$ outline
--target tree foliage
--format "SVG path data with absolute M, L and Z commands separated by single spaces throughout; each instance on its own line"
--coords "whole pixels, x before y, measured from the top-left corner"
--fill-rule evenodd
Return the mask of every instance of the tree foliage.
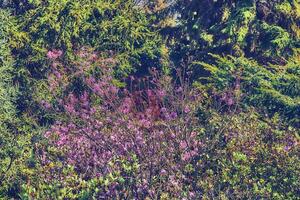
M 225 103 L 228 99 L 232 99 L 233 102 L 242 106 L 254 106 L 261 110 L 263 115 L 266 114 L 272 116 L 276 113 L 280 113 L 285 120 L 294 126 L 299 127 L 299 109 L 300 104 L 299 99 L 300 95 L 299 62 L 293 60 L 284 66 L 274 65 L 270 65 L 267 69 L 255 61 L 247 59 L 243 57 L 223 57 L 216 55 L 212 55 L 215 59 L 215 64 L 209 64 L 201 62 L 195 62 L 192 64 L 202 66 L 204 70 L 208 71 L 211 75 L 208 77 L 203 77 L 198 80 L 201 82 L 212 91 L 212 94 L 219 96 Z
M 1 168 L 0 180 L 3 181 L 6 172 L 10 167 L 11 163 L 15 157 L 14 153 L 14 140 L 13 121 L 16 116 L 15 109 L 13 102 L 15 99 L 16 91 L 12 84 L 12 80 L 13 60 L 10 53 L 11 53 L 8 44 L 9 30 L 9 26 L 14 25 L 9 21 L 11 20 L 10 16 L 8 12 L 1 11 L 0 35 L 0 40 L 1 44 L 0 49 L 0 80 L 1 78 L 0 87 L 0 97 L 1 95 L 0 104 L 0 133 L 1 131 L 0 140 L 0 144 L 1 148 L 0 153 L 1 160 L 0 164 Z
M 284 64 L 289 57 L 296 55 L 299 51 L 299 3 L 294 0 L 289 1 L 285 0 L 274 1 L 254 0 L 239 1 L 229 0 L 221 1 L 204 0 L 200 1 L 177 1 L 175 8 L 180 14 L 181 40 L 177 47 L 179 54 L 182 52 L 190 52 L 190 55 L 198 59 L 203 59 L 207 53 L 225 54 L 250 57 L 256 60 L 261 64 L 273 63 L 274 64 Z

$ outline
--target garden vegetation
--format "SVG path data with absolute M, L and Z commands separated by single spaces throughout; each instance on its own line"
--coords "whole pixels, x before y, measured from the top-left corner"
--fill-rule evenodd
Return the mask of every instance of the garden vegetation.
M 300 199 L 300 150 L 299 146 L 300 122 L 300 3 L 296 0 L 142 0 L 0 0 L 0 199 L 42 200 L 47 199 L 192 199 Z

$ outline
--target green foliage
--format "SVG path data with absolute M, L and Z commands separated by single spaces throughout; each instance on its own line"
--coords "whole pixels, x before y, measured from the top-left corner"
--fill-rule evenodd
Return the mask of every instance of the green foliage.
M 149 67 L 162 67 L 167 69 L 164 59 L 160 59 L 163 47 L 161 37 L 151 25 L 152 18 L 136 6 L 133 0 L 122 0 L 118 1 L 102 0 L 93 1 L 89 0 L 80 1 L 66 0 L 62 1 L 58 0 L 44 1 L 37 0 L 31 1 L 27 1 L 13 2 L 7 1 L 6 7 L 10 8 L 14 14 L 17 21 L 16 25 L 11 32 L 12 34 L 9 45 L 12 49 L 15 57 L 17 58 L 16 65 L 16 77 L 20 85 L 20 90 L 21 94 L 18 99 L 18 108 L 22 111 L 29 110 L 33 113 L 40 116 L 35 116 L 42 123 L 43 114 L 40 112 L 34 98 L 40 95 L 36 86 L 40 88 L 41 80 L 43 80 L 49 70 L 49 62 L 46 55 L 49 50 L 56 49 L 61 49 L 64 53 L 63 58 L 65 62 L 69 62 L 75 58 L 74 52 L 84 46 L 91 47 L 102 54 L 104 58 L 110 58 L 115 60 L 115 74 L 117 78 L 121 79 L 131 73 L 138 71 L 143 74 L 147 73 Z
M 223 1 L 191 1 L 187 2 L 178 0 L 173 8 L 181 14 L 177 27 L 180 31 L 174 37 L 178 39 L 174 46 L 174 56 L 182 56 L 181 59 L 188 60 L 188 56 L 204 61 L 207 53 L 221 54 L 250 57 L 256 60 L 260 63 L 286 64 L 286 60 L 293 55 L 298 54 L 294 52 L 299 48 L 299 19 L 299 2 L 295 1 L 265 1 L 261 0 L 233 1 L 229 0 Z M 203 34 L 211 35 L 209 42 L 207 42 L 207 38 Z
M 264 118 L 261 122 L 259 115 L 250 108 L 247 112 L 221 115 L 212 110 L 206 122 L 205 130 L 201 137 L 206 138 L 208 146 L 199 157 L 199 162 L 195 165 L 197 173 L 193 175 L 198 179 L 197 185 L 198 189 L 203 192 L 203 198 L 244 199 L 255 199 L 259 198 L 270 199 L 296 199 L 299 191 L 299 157 L 296 155 L 299 148 L 294 142 L 291 149 L 287 148 L 290 140 L 297 141 L 297 130 L 292 128 L 288 129 L 282 122 L 275 117 L 271 119 Z
M 9 121 L 13 120 L 13 118 L 15 113 L 14 107 L 12 103 L 15 97 L 16 91 L 12 85 L 13 60 L 11 54 L 8 44 L 9 32 L 9 27 L 14 25 L 11 21 L 12 19 L 6 11 L 0 10 L 0 43 L 1 41 L 0 50 L 0 56 L 1 54 L 0 61 L 0 70 L 1 68 L 0 75 L 0 81 L 1 79 L 0 86 L 0 97 L 1 95 L 0 103 L 1 107 L 0 112 L 0 116 L 1 122 Z M 5 125 L 1 126 L 2 127 Z
M 25 181 L 26 177 L 31 175 L 31 169 L 34 162 L 32 158 L 32 148 L 31 146 L 33 142 L 31 133 L 33 132 L 33 127 L 37 124 L 25 115 L 21 117 L 18 113 L 16 107 L 16 103 L 17 95 L 19 95 L 17 87 L 14 83 L 14 77 L 13 77 L 15 70 L 14 68 L 15 64 L 14 60 L 11 54 L 10 43 L 13 33 L 16 29 L 15 19 L 10 14 L 7 10 L 1 9 L 0 12 L 0 97 L 0 173 L 0 198 L 18 198 L 18 193 L 20 189 L 20 185 Z
M 138 161 L 135 155 L 132 155 L 133 160 L 129 161 L 122 159 L 116 159 L 107 164 L 115 169 L 105 176 L 100 176 L 95 178 L 85 179 L 79 175 L 79 173 L 71 166 L 65 166 L 61 172 L 58 168 L 63 166 L 59 161 L 54 161 L 45 166 L 37 166 L 35 173 L 38 173 L 36 176 L 32 176 L 29 183 L 23 185 L 20 194 L 21 199 L 27 200 L 34 199 L 47 199 L 51 198 L 58 199 L 97 199 L 97 195 L 99 192 L 108 191 L 112 185 L 117 185 L 122 190 L 127 191 L 134 182 L 139 180 L 135 178 L 135 174 L 140 168 Z M 123 199 L 133 194 L 125 194 L 119 193 L 118 198 Z M 61 177 L 64 181 L 54 180 L 51 178 L 54 175 Z M 42 173 L 42 176 L 38 175 Z M 130 179 L 127 177 L 133 177 Z
M 199 62 L 194 62 L 194 64 L 200 64 L 203 68 L 211 74 L 209 77 L 200 79 L 201 82 L 205 81 L 210 89 L 215 91 L 220 94 L 223 92 L 230 91 L 234 94 L 235 101 L 239 104 L 243 106 L 249 105 L 257 107 L 261 111 L 271 115 L 271 116 L 278 112 L 282 115 L 283 119 L 285 119 L 295 126 L 299 127 L 299 115 L 300 103 L 299 99 L 300 95 L 299 91 L 300 85 L 300 80 L 299 71 L 300 63 L 296 61 L 291 61 L 285 66 L 279 66 L 275 65 L 263 66 L 253 60 L 251 60 L 241 57 L 238 58 L 234 57 L 223 57 L 215 55 L 211 55 L 215 60 L 215 64 L 210 65 L 210 64 Z M 237 89 L 236 84 L 240 84 Z
M 16 90 L 12 84 L 12 78 L 11 74 L 13 69 L 13 60 L 11 56 L 10 51 L 8 44 L 9 30 L 9 26 L 12 26 L 11 19 L 9 13 L 0 9 L 0 97 L 0 159 L 0 184 L 5 177 L 7 172 L 10 168 L 16 156 L 15 139 L 13 127 L 16 113 L 13 103 L 16 94 Z
M 280 56 L 285 48 L 289 46 L 292 42 L 292 39 L 290 35 L 287 31 L 280 27 L 275 25 L 268 25 L 267 23 L 263 23 L 262 22 L 261 27 L 264 32 L 264 36 L 263 34 L 264 40 L 264 42 L 261 46 L 266 49 L 267 52 L 265 54 L 268 56 L 272 55 L 272 53 L 277 55 Z M 267 49 L 273 49 L 271 50 L 267 51 L 269 50 Z
M 159 54 L 160 38 L 149 24 L 149 18 L 140 10 L 136 8 L 133 1 L 110 1 L 102 0 L 92 1 L 88 0 L 82 1 L 71 1 L 67 0 L 61 1 L 36 1 L 28 1 L 29 8 L 17 16 L 21 25 L 20 29 L 25 33 L 28 38 L 29 43 L 26 44 L 20 49 L 23 55 L 23 59 L 38 71 L 43 69 L 41 64 L 45 64 L 45 56 L 48 50 L 54 48 L 60 48 L 64 50 L 67 57 L 73 58 L 72 54 L 73 50 L 80 46 L 88 45 L 93 47 L 99 51 L 104 51 L 108 53 L 111 51 L 116 54 L 119 64 L 119 72 L 127 73 L 135 67 L 138 67 L 141 63 L 140 58 L 144 56 L 148 59 L 155 59 Z M 15 5 L 12 10 L 19 9 Z
M 230 16 L 232 17 L 228 19 L 228 24 L 225 29 L 222 30 L 222 33 L 228 34 L 234 41 L 233 42 L 242 44 L 242 46 L 245 42 L 246 37 L 249 31 L 249 25 L 255 18 L 255 11 L 251 6 L 250 8 L 246 7 L 247 8 L 241 8 L 236 15 Z

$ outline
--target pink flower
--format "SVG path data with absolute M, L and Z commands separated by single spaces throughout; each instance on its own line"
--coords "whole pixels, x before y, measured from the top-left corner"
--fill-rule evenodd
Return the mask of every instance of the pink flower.
M 221 100 L 224 101 L 226 101 L 227 97 L 227 93 L 223 93 L 225 94 L 222 94 Z
M 190 152 L 186 152 L 181 155 L 181 159 L 184 161 L 186 161 L 190 160 L 192 156 Z
M 149 89 L 146 91 L 146 92 L 148 96 L 148 97 L 152 97 L 153 95 L 153 91 Z
M 190 108 L 187 106 L 185 106 L 184 111 L 185 113 L 189 113 L 190 112 Z
M 50 131 L 46 131 L 44 135 L 47 139 L 48 138 L 52 135 L 52 132 Z
M 75 113 L 75 111 L 74 106 L 70 105 L 64 105 L 64 107 L 67 112 L 67 113 L 71 114 Z
M 96 81 L 94 77 L 89 77 L 85 79 L 86 83 L 90 86 L 93 85 Z
M 67 133 L 68 133 L 69 129 L 66 127 L 62 127 L 61 130 L 62 132 Z
M 159 90 L 158 89 L 157 94 L 159 98 L 163 98 L 166 94 L 167 93 L 163 90 Z
M 112 86 L 111 85 L 110 90 L 113 94 L 116 94 L 118 92 L 118 88 L 114 86 Z
M 45 134 L 48 138 L 49 144 L 63 154 L 61 160 L 64 166 L 70 165 L 84 178 L 89 177 L 106 176 L 116 170 L 127 176 L 126 168 L 123 167 L 123 163 L 139 167 L 134 172 L 138 178 L 134 186 L 138 188 L 139 192 L 147 195 L 151 188 L 155 194 L 158 189 L 149 175 L 158 173 L 163 178 L 163 182 L 168 188 L 174 186 L 178 188 L 182 186 L 184 180 L 189 180 L 188 175 L 184 178 L 184 166 L 196 156 L 200 147 L 197 136 L 197 132 L 183 132 L 185 127 L 193 129 L 199 126 L 192 120 L 185 120 L 186 114 L 191 112 L 189 106 L 181 105 L 197 105 L 197 98 L 191 98 L 192 92 L 188 92 L 180 99 L 177 92 L 166 90 L 160 84 L 159 74 L 148 81 L 155 80 L 146 87 L 132 87 L 133 92 L 125 89 L 116 87 L 113 83 L 113 71 L 108 67 L 101 65 L 100 73 L 86 75 L 79 74 L 85 78 L 85 85 L 87 86 L 73 92 L 69 90 L 71 82 L 65 80 L 64 87 L 60 88 L 62 95 L 52 102 L 61 102 L 55 107 L 59 113 L 57 120 Z M 83 59 L 89 60 L 79 64 L 81 68 L 77 66 L 64 68 L 58 60 L 52 61 L 58 63 L 57 68 L 51 70 L 50 77 L 56 82 L 55 87 L 62 85 L 62 81 L 57 81 L 57 71 L 65 75 L 70 72 L 76 74 L 90 64 L 92 55 L 87 52 Z M 103 195 L 114 199 L 114 194 L 119 193 L 118 189 L 109 186 Z M 48 51 L 48 59 L 58 59 L 63 54 L 58 50 Z M 44 161 L 53 159 L 46 150 Z M 178 89 L 171 81 L 167 88 Z M 187 87 L 182 86 L 176 91 L 186 91 Z M 192 194 L 186 193 L 187 198 L 194 198 Z M 145 84 L 135 80 L 133 84 Z M 183 133 L 186 140 L 182 141 Z M 62 182 L 64 177 L 58 177 Z
M 131 109 L 132 105 L 132 101 L 131 98 L 127 97 L 127 99 L 126 97 L 122 103 L 121 108 L 120 106 L 120 111 L 125 114 L 129 113 Z
M 185 150 L 187 147 L 187 143 L 185 141 L 181 141 L 179 146 L 181 150 Z
M 141 119 L 143 120 L 140 120 L 141 125 L 145 127 L 146 128 L 150 128 L 151 126 L 151 122 L 150 121 L 146 119 Z
M 197 195 L 193 192 L 189 192 L 189 196 L 192 198 L 195 198 L 196 196 Z
M 49 59 L 53 59 L 54 60 L 58 58 L 62 55 L 63 52 L 60 50 L 54 50 L 56 49 L 48 51 L 47 56 Z
M 61 79 L 62 77 L 63 76 L 59 73 L 61 72 L 55 71 L 54 70 L 54 75 L 58 78 L 56 79 Z
M 160 173 L 160 175 L 164 176 L 167 175 L 167 171 L 164 169 L 162 169 Z

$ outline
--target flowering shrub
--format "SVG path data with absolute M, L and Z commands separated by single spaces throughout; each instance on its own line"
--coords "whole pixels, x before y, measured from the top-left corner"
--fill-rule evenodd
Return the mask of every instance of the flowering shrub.
M 24 186 L 22 194 L 24 198 L 46 199 L 54 196 L 58 198 L 81 199 L 165 199 L 230 198 L 234 199 L 273 198 L 294 198 L 299 191 L 299 175 L 296 163 L 300 163 L 296 154 L 299 148 L 296 130 L 292 128 L 286 129 L 278 119 L 266 119 L 269 121 L 262 122 L 255 111 L 240 112 L 239 110 L 219 113 L 212 109 L 206 94 L 189 84 L 187 79 L 179 73 L 176 82 L 167 76 L 162 76 L 154 69 L 150 72 L 151 76 L 141 79 L 129 78 L 127 87 L 116 87 L 112 69 L 114 59 L 103 59 L 100 55 L 78 50 L 78 56 L 82 58 L 82 62 L 76 62 L 70 67 L 66 67 L 61 64 L 58 57 L 51 57 L 53 65 L 48 77 L 49 91 L 52 95 L 51 101 L 45 100 L 40 103 L 47 112 L 55 114 L 57 120 L 44 134 L 46 141 L 45 145 L 40 145 L 37 155 L 40 161 L 37 183 L 29 182 Z M 208 111 L 205 116 L 201 116 L 202 109 Z
M 118 181 L 112 181 L 108 186 L 99 192 L 100 196 L 116 197 L 119 193 L 124 193 L 124 197 L 146 198 L 144 197 L 156 198 L 165 193 L 183 196 L 184 189 L 182 184 L 185 180 L 184 169 L 198 154 L 201 150 L 202 144 L 197 138 L 197 130 L 196 107 L 201 101 L 200 92 L 189 87 L 187 81 L 182 79 L 179 84 L 172 84 L 170 77 L 160 76 L 155 69 L 151 71 L 151 76 L 142 80 L 131 80 L 131 89 L 119 88 L 113 85 L 112 68 L 102 65 L 104 61 L 100 59 L 96 61 L 100 66 L 92 65 L 87 62 L 84 70 L 78 66 L 73 67 L 73 79 L 81 79 L 82 91 L 67 90 L 72 81 L 67 81 L 64 75 L 68 68 L 61 68 L 58 59 L 60 52 L 52 51 L 46 55 L 53 60 L 52 69 L 48 79 L 49 89 L 54 95 L 57 87 L 66 88 L 62 96 L 55 98 L 56 105 L 43 100 L 41 104 L 46 109 L 58 113 L 60 120 L 56 121 L 44 135 L 49 140 L 48 148 L 53 147 L 61 153 L 61 162 L 65 165 L 74 166 L 75 171 L 85 178 L 94 178 L 118 175 Z M 43 165 L 48 165 L 52 163 L 51 153 L 45 150 L 41 157 Z M 46 181 L 52 177 L 45 177 Z M 134 167 L 130 165 L 134 162 Z M 82 53 L 78 56 L 83 57 Z M 91 56 L 95 58 L 96 54 Z

